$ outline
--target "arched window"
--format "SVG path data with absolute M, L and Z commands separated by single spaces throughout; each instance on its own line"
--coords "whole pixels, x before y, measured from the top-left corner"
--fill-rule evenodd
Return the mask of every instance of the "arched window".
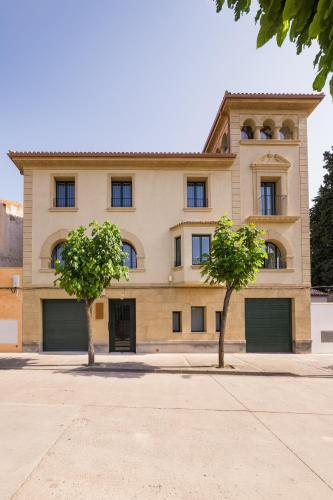
M 285 120 L 283 123 L 281 129 L 280 127 L 279 135 L 281 140 L 290 140 L 294 138 L 294 125 L 292 121 L 293 120 Z
M 222 138 L 221 145 L 221 150 L 222 154 L 225 154 L 229 152 L 228 137 L 226 133 L 225 133 Z
M 260 139 L 265 140 L 272 139 L 273 137 L 273 133 L 272 129 L 269 125 L 265 125 L 261 128 L 260 133 Z
M 253 139 L 253 132 L 250 126 L 246 125 L 248 126 L 243 126 L 241 129 L 241 139 L 245 140 L 249 139 Z
M 124 259 L 123 265 L 128 267 L 129 268 L 134 269 L 132 268 L 137 268 L 137 255 L 135 250 L 133 246 L 128 243 L 124 242 L 126 243 L 123 243 L 123 250 L 127 255 Z
M 253 139 L 254 137 L 254 131 L 255 125 L 252 119 L 246 119 L 241 129 L 241 138 L 242 140 Z
M 62 265 L 62 259 L 63 243 L 58 243 L 53 249 L 51 257 L 51 268 L 54 269 L 55 269 L 55 264 L 56 260 L 59 260 Z
M 267 255 L 267 257 L 264 261 L 263 268 L 268 269 L 281 269 L 286 267 L 285 263 L 280 250 L 274 243 L 270 242 L 266 242 L 266 248 L 265 248 Z

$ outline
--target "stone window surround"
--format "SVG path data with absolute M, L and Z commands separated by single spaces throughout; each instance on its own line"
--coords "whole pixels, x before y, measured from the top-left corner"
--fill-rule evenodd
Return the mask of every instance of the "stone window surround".
M 257 215 L 261 215 L 260 212 L 259 199 L 261 195 L 261 182 L 265 181 L 278 182 L 279 195 L 286 196 L 285 212 L 284 216 L 288 214 L 288 170 L 291 166 L 290 162 L 280 155 L 270 153 L 262 156 L 250 165 L 252 172 L 253 198 L 253 214 Z
M 206 172 L 198 172 L 194 173 L 185 173 L 183 176 L 183 186 L 184 202 L 184 206 L 183 211 L 188 212 L 209 212 L 212 210 L 211 197 L 211 183 L 210 174 Z M 206 187 L 207 207 L 187 207 L 187 183 L 192 181 L 197 182 L 201 181 L 206 183 Z
M 107 174 L 107 211 L 114 212 L 132 212 L 136 210 L 135 201 L 136 199 L 135 194 L 135 173 L 132 172 L 117 171 L 113 172 Z M 112 207 L 112 180 L 119 181 L 131 181 L 132 185 L 132 207 Z
M 74 212 L 78 211 L 78 172 L 71 172 L 65 171 L 67 172 L 51 173 L 50 176 L 50 206 L 49 211 L 62 212 Z M 70 181 L 72 180 L 75 184 L 75 207 L 54 207 L 54 200 L 56 197 L 56 181 Z
M 50 235 L 44 242 L 41 249 L 40 257 L 41 263 L 40 272 L 54 273 L 54 269 L 50 268 L 52 252 L 55 246 L 60 243 L 66 240 L 68 235 L 69 231 L 68 229 L 60 229 Z M 123 241 L 128 243 L 132 245 L 135 250 L 137 254 L 137 268 L 129 269 L 129 273 L 141 272 L 145 272 L 145 256 L 143 246 L 140 240 L 133 234 L 124 229 L 120 229 L 121 236 Z
M 282 258 L 284 258 L 286 262 L 286 269 L 260 269 L 260 272 L 289 272 L 294 271 L 294 258 L 291 245 L 285 237 L 280 234 L 280 232 L 273 228 L 264 229 L 266 232 L 264 236 L 265 241 L 270 242 L 274 244 L 278 247 L 281 252 Z
M 253 139 L 242 139 L 241 142 L 245 144 L 250 143 L 253 141 L 258 141 L 266 143 L 269 141 L 288 143 L 293 143 L 298 140 L 298 115 L 288 114 L 271 114 L 267 115 L 240 115 L 241 128 L 247 120 L 250 122 L 253 129 L 253 133 L 254 135 Z M 293 132 L 293 139 L 280 139 L 279 133 L 284 123 L 284 122 L 288 122 L 292 125 L 291 128 Z M 270 122 L 273 132 L 273 139 L 260 139 L 260 131 L 263 126 L 265 122 Z

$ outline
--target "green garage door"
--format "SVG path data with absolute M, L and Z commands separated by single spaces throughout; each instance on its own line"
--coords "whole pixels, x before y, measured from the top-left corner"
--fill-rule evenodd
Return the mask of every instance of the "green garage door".
M 292 352 L 292 338 L 291 315 L 291 299 L 245 299 L 245 324 L 246 346 L 246 352 L 256 352 L 277 353 Z
M 87 351 L 87 330 L 84 307 L 84 303 L 80 303 L 75 300 L 43 300 L 43 351 Z

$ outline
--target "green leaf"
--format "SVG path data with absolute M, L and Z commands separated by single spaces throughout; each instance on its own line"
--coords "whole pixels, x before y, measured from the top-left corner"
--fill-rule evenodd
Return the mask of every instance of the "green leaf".
M 288 19 L 282 22 L 284 23 L 280 26 L 280 27 L 276 36 L 278 45 L 280 48 L 285 39 L 289 29 L 290 24 Z
M 283 11 L 283 20 L 289 20 L 295 17 L 301 6 L 301 4 L 299 0 L 286 0 Z
M 321 91 L 325 84 L 327 77 L 327 69 L 325 68 L 318 73 L 313 83 L 313 89 L 319 91 Z

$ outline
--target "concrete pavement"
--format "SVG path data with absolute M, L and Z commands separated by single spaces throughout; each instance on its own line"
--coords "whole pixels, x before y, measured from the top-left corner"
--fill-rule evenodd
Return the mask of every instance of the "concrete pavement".
M 222 376 L 217 374 L 165 373 L 151 373 L 144 371 L 90 371 L 81 369 L 81 356 L 39 355 L 13 355 L 10 368 L 7 355 L 0 357 L 0 416 L 1 436 L 0 459 L 0 499 L 144 499 L 278 499 L 333 499 L 333 379 L 328 375 L 333 365 L 332 358 L 308 357 L 304 360 L 294 355 L 301 376 Z M 160 357 L 152 359 L 150 354 L 146 362 L 162 365 L 181 363 L 180 358 Z M 245 363 L 254 364 L 257 374 L 260 362 L 250 355 L 236 355 Z M 188 363 L 202 363 L 202 358 L 184 355 Z M 296 370 L 287 356 L 285 370 Z M 261 359 L 261 368 L 267 370 L 267 355 Z M 132 363 L 141 359 L 130 357 Z
M 174 373 L 210 373 L 275 375 L 312 376 L 333 376 L 333 354 L 253 354 L 245 353 L 225 355 L 226 368 L 222 371 L 216 368 L 218 355 L 207 353 L 144 354 L 122 353 L 115 354 L 97 354 L 95 370 L 134 371 Z M 0 354 L 0 369 L 41 369 L 76 370 L 87 366 L 87 353 L 44 353 L 40 354 L 30 353 L 16 353 L 14 354 Z

